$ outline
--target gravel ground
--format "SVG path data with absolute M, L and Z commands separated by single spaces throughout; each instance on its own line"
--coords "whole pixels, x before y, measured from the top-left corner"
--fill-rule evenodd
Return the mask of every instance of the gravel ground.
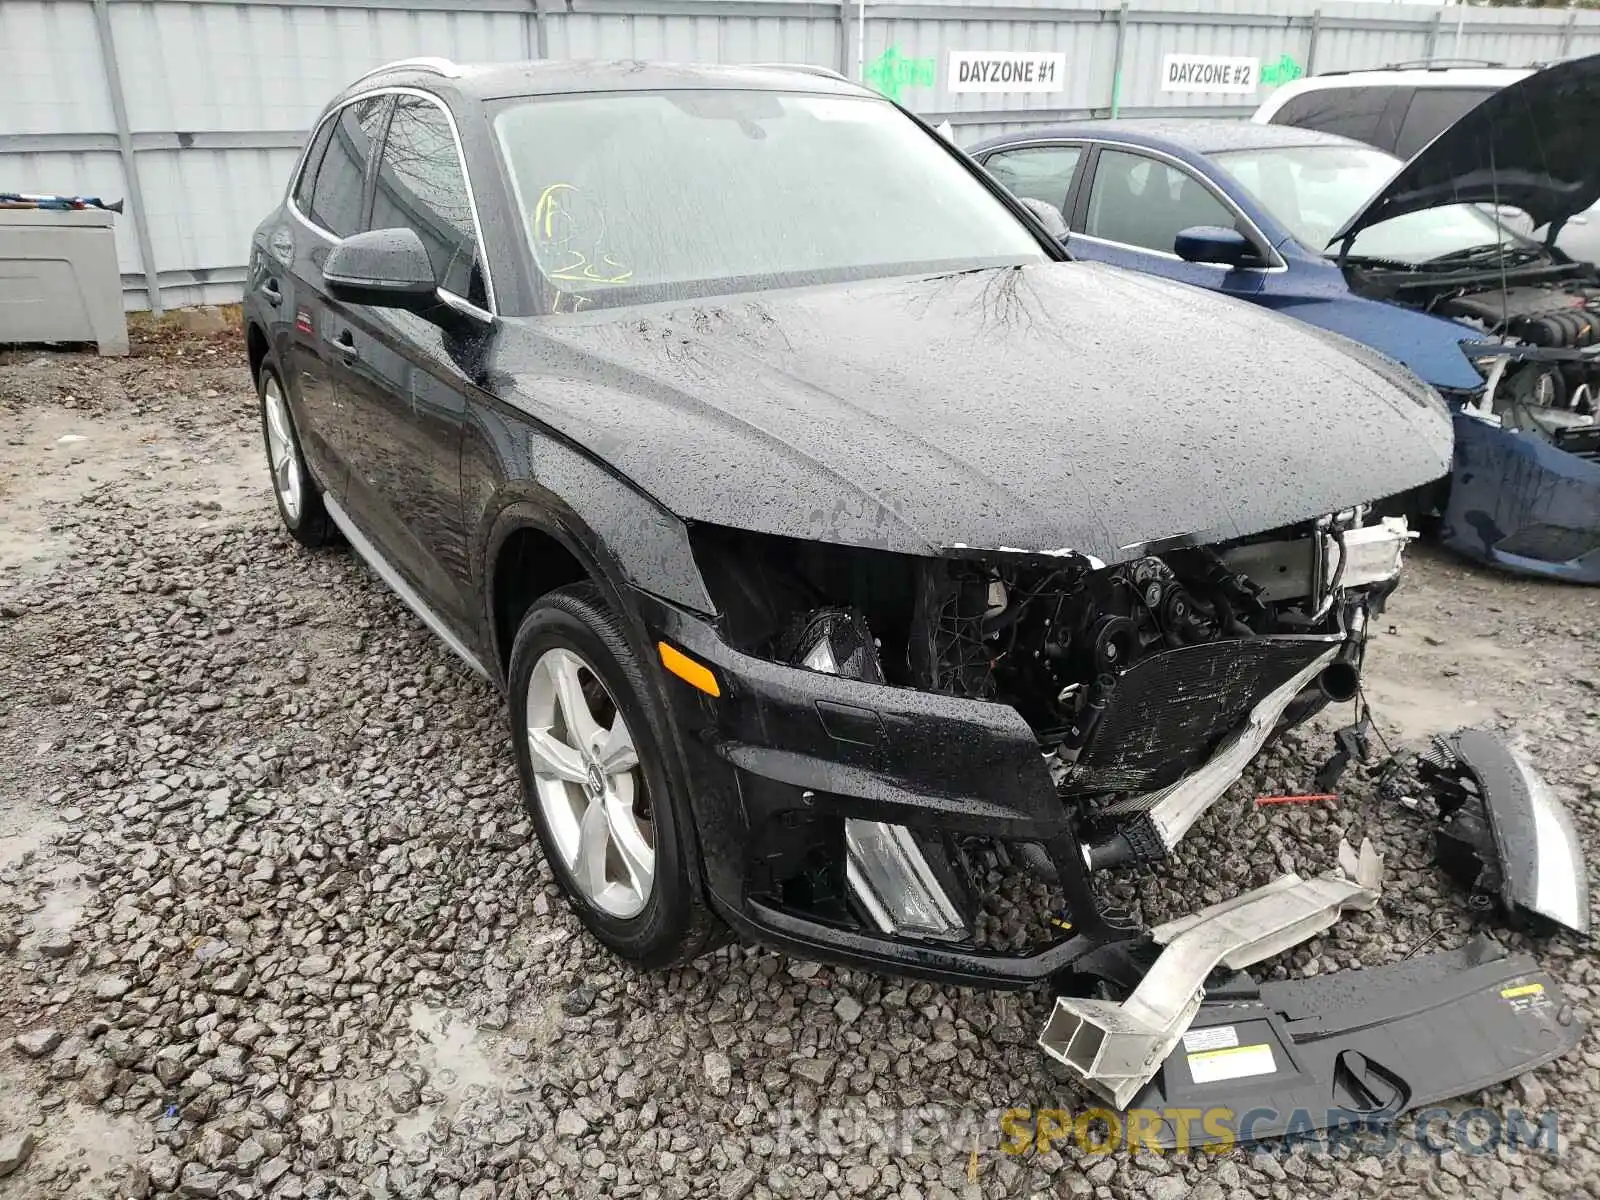
M 279 531 L 268 493 L 251 393 L 235 340 L 148 340 L 128 361 L 26 352 L 0 357 L 0 762 L 0 997 L 0 1196 L 385 1197 L 490 1200 L 532 1196 L 821 1197 L 1081 1196 L 1213 1200 L 1234 1196 L 1600 1196 L 1600 1041 L 1525 1079 L 1456 1105 L 1560 1111 L 1561 1153 L 1091 1155 L 1068 1143 L 1027 1157 L 999 1152 L 996 1111 L 1027 1104 L 1085 1106 L 1047 1070 L 1033 1042 L 1049 998 L 928 987 L 731 946 L 673 973 L 641 977 L 612 962 L 565 911 L 522 813 L 501 707 L 349 553 L 304 553 Z M 1600 593 L 1492 577 L 1422 550 L 1382 625 L 1368 679 L 1382 729 L 1397 743 L 1469 721 L 1514 731 L 1573 809 L 1591 852 L 1600 847 Z M 1364 774 L 1348 775 L 1337 805 L 1255 809 L 1253 794 L 1304 790 L 1330 739 L 1308 730 L 1275 749 L 1192 834 L 1173 867 L 1119 885 L 1149 919 L 1184 911 L 1290 868 L 1322 870 L 1342 836 L 1371 836 L 1388 858 L 1385 901 L 1273 965 L 1299 975 L 1392 961 L 1423 942 L 1458 945 L 1473 928 L 1462 899 L 1429 864 L 1425 821 L 1377 801 Z M 1572 939 L 1534 944 L 1591 1023 L 1600 972 Z

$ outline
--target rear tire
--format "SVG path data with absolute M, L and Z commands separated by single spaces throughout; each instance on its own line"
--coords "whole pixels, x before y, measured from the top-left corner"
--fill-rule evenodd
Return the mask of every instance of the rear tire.
M 276 367 L 268 361 L 261 367 L 257 381 L 263 436 L 275 499 L 282 522 L 291 536 L 308 548 L 321 547 L 337 539 L 337 530 L 327 512 L 316 484 L 305 463 L 283 381 Z
M 523 619 L 512 648 L 508 684 L 514 746 L 526 804 L 536 826 L 547 863 L 577 916 L 597 939 L 622 958 L 641 968 L 661 968 L 685 962 L 721 943 L 727 932 L 703 904 L 692 814 L 686 799 L 676 790 L 665 753 L 671 735 L 619 621 L 593 584 L 582 582 L 540 597 Z

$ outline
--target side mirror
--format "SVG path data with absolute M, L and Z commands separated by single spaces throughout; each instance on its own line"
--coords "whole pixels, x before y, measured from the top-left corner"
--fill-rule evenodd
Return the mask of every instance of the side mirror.
M 1236 230 L 1211 226 L 1194 226 L 1180 231 L 1175 238 L 1174 253 L 1187 262 L 1217 264 L 1235 267 L 1255 256 L 1255 251 L 1250 241 Z
M 438 287 L 432 263 L 419 235 L 411 228 L 391 228 L 358 233 L 344 240 L 328 254 L 321 273 L 332 297 L 345 302 L 420 312 L 438 305 Z
M 1039 220 L 1054 239 L 1061 241 L 1068 236 L 1068 228 L 1060 211 L 1049 203 L 1030 197 L 1018 197 L 1019 202 L 1025 207 Z

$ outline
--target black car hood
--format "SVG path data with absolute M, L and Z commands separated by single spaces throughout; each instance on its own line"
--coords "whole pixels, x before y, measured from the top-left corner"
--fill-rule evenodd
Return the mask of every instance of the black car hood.
M 1593 121 L 1600 108 L 1600 54 L 1555 65 L 1494 93 L 1434 139 L 1396 173 L 1389 182 L 1328 241 L 1332 246 L 1375 224 L 1416 211 L 1458 202 L 1511 204 L 1529 213 L 1536 229 L 1582 212 L 1600 200 L 1600 156 L 1594 144 Z
M 496 390 L 603 459 L 683 519 L 795 537 L 921 554 L 954 548 L 1088 554 L 1110 563 L 1136 557 L 1143 543 L 1203 533 L 1207 542 L 1262 531 L 1409 489 L 1446 472 L 1452 445 L 1448 414 L 1437 396 L 1412 376 L 1352 342 L 1205 291 L 1097 264 L 1070 262 L 760 293 L 678 306 L 621 309 L 507 322 L 491 370 L 513 376 Z

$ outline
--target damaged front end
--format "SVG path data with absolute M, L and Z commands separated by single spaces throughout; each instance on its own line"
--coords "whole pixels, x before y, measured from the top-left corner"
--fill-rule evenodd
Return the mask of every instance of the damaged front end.
M 1440 506 L 1439 540 L 1460 553 L 1516 572 L 1600 584 L 1600 280 L 1590 265 L 1553 262 L 1551 253 L 1532 246 L 1505 248 L 1506 268 L 1493 274 L 1470 268 L 1405 269 L 1396 264 L 1347 268 L 1352 289 L 1371 298 L 1387 299 L 1452 319 L 1461 327 L 1460 348 L 1484 379 L 1481 388 L 1444 392 L 1454 411 L 1455 449 L 1450 487 Z
M 1394 586 L 1409 533 L 1404 522 L 1354 509 L 1283 531 L 1220 545 L 1180 544 L 1109 566 L 1079 554 L 952 548 L 939 558 L 901 557 L 703 527 L 694 533 L 697 558 L 733 643 L 750 654 L 821 674 L 1008 708 L 1026 724 L 1040 769 L 1049 773 L 1055 833 L 1071 845 L 1072 875 L 1164 858 L 1277 731 L 1301 722 L 1330 701 L 1350 701 L 1357 691 L 1367 628 Z M 817 863 L 833 863 L 832 919 L 854 919 L 877 934 L 969 941 L 975 928 L 969 853 L 935 821 L 905 829 L 854 816 L 834 828 L 818 823 L 813 846 L 786 838 L 787 859 L 768 859 L 760 885 L 770 897 L 789 893 L 798 875 L 817 883 Z M 1045 838 L 1014 841 L 1003 851 L 1053 884 L 1065 878 Z M 830 710 L 823 724 L 848 725 L 846 715 Z
M 1378 898 L 1381 866 L 1370 847 L 1343 853 L 1341 869 L 1311 879 L 1289 874 L 1256 890 L 1147 931 L 1100 897 L 1095 872 L 1165 858 L 1273 734 L 1357 693 L 1367 632 L 1396 583 L 1409 529 L 1359 507 L 1249 538 L 1130 547 L 1126 560 L 1109 565 L 1077 553 L 952 547 L 938 556 L 901 555 L 695 524 L 689 530 L 696 561 L 719 615 L 715 629 L 647 600 L 646 622 L 714 675 L 718 698 L 676 689 L 674 707 L 692 779 L 710 897 L 724 919 L 747 935 L 803 955 L 970 985 L 1014 988 L 1048 983 L 1062 998 L 1040 1045 L 1081 1082 L 1117 1105 L 1175 1087 L 1189 1027 L 1217 1023 L 1216 988 L 1242 997 L 1253 985 L 1237 971 L 1295 945 Z M 1313 1034 L 1287 1006 L 1270 1014 L 1279 1048 L 1258 1082 L 1290 1079 Z M 1040 918 L 1020 933 L 998 921 L 991 902 L 1020 878 Z M 1336 1045 L 1325 1070 L 1331 1094 L 1348 1073 Z M 1433 1095 L 1438 1076 L 1408 1079 L 1407 1094 Z M 1414 1011 L 1391 1005 L 1387 1019 L 1410 1019 Z M 1273 1004 L 1264 987 L 1251 1003 Z
M 1500 90 L 1475 107 L 1408 161 L 1331 238 L 1353 293 L 1447 319 L 1456 327 L 1441 326 L 1482 375 L 1484 385 L 1447 396 L 1456 412 L 1454 472 L 1439 531 L 1443 543 L 1462 553 L 1516 572 L 1600 584 L 1600 276 L 1592 264 L 1570 260 L 1556 245 L 1561 229 L 1600 200 L 1600 172 L 1584 118 L 1600 99 L 1600 55 L 1557 63 Z M 1482 241 L 1418 262 L 1362 255 L 1361 233 L 1439 208 L 1458 231 L 1476 223 Z M 1508 207 L 1521 212 L 1541 238 L 1524 237 L 1504 230 L 1498 215 Z M 1404 252 L 1391 240 L 1387 252 Z

